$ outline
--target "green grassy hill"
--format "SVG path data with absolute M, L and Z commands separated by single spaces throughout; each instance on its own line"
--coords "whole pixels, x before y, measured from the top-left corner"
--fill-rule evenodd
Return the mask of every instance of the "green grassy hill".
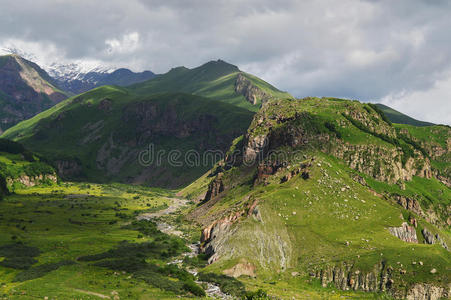
M 410 125 L 422 127 L 425 126 L 430 126 L 434 125 L 433 123 L 421 121 L 417 120 L 406 115 L 387 106 L 379 103 L 376 104 L 376 106 L 383 111 L 386 116 L 388 117 L 391 122 L 396 123 Z
M 235 105 L 253 111 L 257 111 L 263 101 L 273 98 L 293 98 L 288 93 L 280 91 L 271 85 L 256 77 L 241 71 L 235 66 L 227 63 L 221 60 L 209 62 L 196 68 L 190 69 L 183 67 L 174 68 L 165 74 L 158 75 L 153 79 L 146 82 L 137 84 L 131 87 L 139 93 L 145 95 L 163 92 L 183 92 L 206 97 Z
M 235 141 L 228 158 L 209 173 L 183 190 L 179 194 L 195 199 L 206 192 L 206 196 L 190 213 L 188 218 L 203 228 L 201 240 L 204 253 L 208 255 L 210 264 L 203 272 L 221 273 L 237 277 L 252 289 L 262 288 L 272 295 L 286 299 L 318 296 L 318 290 L 323 292 L 322 298 L 331 298 L 340 294 L 340 290 L 355 290 L 354 298 L 379 298 L 431 297 L 447 297 L 450 281 L 451 252 L 438 242 L 427 244 L 424 229 L 437 236 L 448 246 L 451 242 L 449 210 L 451 206 L 451 190 L 432 170 L 437 158 L 429 155 L 426 147 L 411 136 L 386 122 L 380 112 L 368 105 L 353 101 L 328 98 L 308 98 L 299 100 L 280 100 L 264 106 L 256 115 L 246 135 Z M 435 139 L 441 143 L 450 138 L 449 131 L 434 131 Z
M 244 132 L 248 126 L 253 114 L 248 110 L 229 104 L 198 96 L 179 93 L 168 93 L 143 96 L 129 89 L 109 86 L 105 86 L 69 99 L 27 121 L 21 123 L 4 133 L 4 137 L 19 141 L 34 151 L 43 155 L 53 162 L 62 178 L 81 179 L 97 182 L 117 181 L 171 187 L 177 187 L 188 183 L 200 176 L 216 162 L 219 158 L 211 158 L 206 162 L 200 162 L 191 168 L 187 167 L 184 158 L 188 150 L 195 151 L 200 155 L 210 150 L 225 150 L 233 139 Z M 140 164 L 138 157 L 142 151 L 146 151 L 153 144 L 155 160 L 150 164 Z M 176 162 L 172 166 L 168 161 L 171 149 L 177 152 Z M 161 163 L 156 161 L 157 152 L 163 153 Z
M 220 60 L 209 62 L 195 69 L 176 68 L 151 80 L 125 88 L 110 86 L 101 87 L 62 102 L 34 117 L 21 123 L 5 132 L 2 136 L 21 142 L 32 150 L 44 155 L 54 162 L 55 167 L 63 178 L 101 182 L 115 181 L 173 187 L 185 185 L 196 179 L 209 169 L 219 158 L 206 157 L 210 162 L 191 168 L 185 166 L 174 167 L 166 163 L 172 149 L 180 152 L 179 160 L 183 160 L 188 151 L 196 151 L 201 156 L 207 151 L 226 151 L 233 139 L 245 132 L 254 113 L 262 103 L 276 97 L 291 98 L 289 94 L 280 91 L 263 81 L 249 74 L 243 73 L 235 66 Z M 154 152 L 165 151 L 163 162 L 160 166 L 139 164 L 137 158 L 140 153 L 148 148 L 150 144 L 155 145 Z

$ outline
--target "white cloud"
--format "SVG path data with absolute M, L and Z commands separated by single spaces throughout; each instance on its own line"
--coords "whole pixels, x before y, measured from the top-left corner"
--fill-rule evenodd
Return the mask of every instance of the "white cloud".
M 138 49 L 140 40 L 140 37 L 138 32 L 134 32 L 127 34 L 123 35 L 121 39 L 107 39 L 104 43 L 108 46 L 106 50 L 106 51 L 109 55 L 124 54 L 129 54 L 134 52 Z
M 12 39 L 26 51 L 36 53 L 38 63 L 54 58 L 61 61 L 82 60 L 127 67 L 137 71 L 147 69 L 160 73 L 166 72 L 172 67 L 182 65 L 193 67 L 212 59 L 222 58 L 297 96 L 331 96 L 352 98 L 364 101 L 400 101 L 401 97 L 392 95 L 416 95 L 420 93 L 430 93 L 429 98 L 439 96 L 435 92 L 446 74 L 451 73 L 451 37 L 447 29 L 451 27 L 451 1 L 406 0 L 394 1 L 323 0 L 319 1 L 273 0 L 196 0 L 192 1 L 136 0 L 112 0 L 107 3 L 99 0 L 60 1 L 48 0 L 35 1 L 31 0 L 12 1 L 0 0 L 2 7 L 0 14 L 0 47 Z M 448 122 L 445 116 L 434 113 L 448 105 L 447 94 L 442 92 L 439 100 L 424 101 L 416 100 L 418 112 L 439 118 L 435 122 Z
M 381 102 L 392 107 L 393 108 L 417 119 L 427 121 L 434 123 L 439 123 L 451 125 L 451 74 L 448 74 L 447 76 L 437 81 L 430 89 L 422 91 L 409 91 L 405 90 L 395 94 L 390 94 L 382 98 Z

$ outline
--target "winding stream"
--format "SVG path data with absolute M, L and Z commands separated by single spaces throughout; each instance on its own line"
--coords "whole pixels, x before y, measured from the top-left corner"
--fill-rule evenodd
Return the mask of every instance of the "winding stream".
M 157 225 L 159 230 L 167 234 L 174 235 L 179 237 L 183 237 L 183 232 L 176 229 L 173 225 L 157 220 L 159 218 L 165 215 L 169 214 L 174 213 L 182 207 L 185 206 L 188 201 L 184 199 L 173 198 L 169 199 L 172 200 L 171 205 L 167 208 L 158 212 L 146 213 L 137 216 L 137 220 L 150 220 L 155 221 Z M 224 299 L 229 300 L 234 298 L 230 295 L 223 293 L 218 286 L 212 283 L 196 280 L 195 282 L 200 285 L 208 287 L 205 290 L 207 297 L 215 299 Z M 186 256 L 191 257 L 196 257 L 199 253 L 199 243 L 189 244 L 188 247 L 190 251 L 183 253 L 178 257 L 174 258 L 169 264 L 175 264 L 182 268 L 183 260 Z M 197 277 L 198 272 L 197 268 L 187 268 L 187 271 Z

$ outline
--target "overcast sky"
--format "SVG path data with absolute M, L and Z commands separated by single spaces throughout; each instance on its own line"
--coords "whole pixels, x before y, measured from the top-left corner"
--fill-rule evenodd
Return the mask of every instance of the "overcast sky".
M 451 1 L 431 0 L 365 1 L 343 0 L 324 1 L 228 0 L 221 1 L 205 0 L 190 1 L 116 0 L 101 1 L 97 0 L 0 0 L 0 47 L 15 47 L 35 55 L 36 63 L 47 64 L 54 61 L 67 62 L 78 60 L 130 68 L 136 71 L 148 69 L 161 74 L 176 66 L 195 67 L 209 60 L 221 58 L 236 65 L 241 69 L 254 74 L 297 97 L 312 96 L 335 96 L 384 103 L 419 119 L 451 125 Z

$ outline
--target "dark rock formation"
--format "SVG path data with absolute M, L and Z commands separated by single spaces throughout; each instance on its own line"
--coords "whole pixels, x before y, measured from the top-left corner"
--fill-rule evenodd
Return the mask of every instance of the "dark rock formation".
M 77 160 L 73 159 L 59 159 L 54 162 L 57 172 L 60 177 L 64 179 L 68 178 L 72 178 L 76 177 L 80 175 L 82 171 L 82 167 L 80 163 Z
M 398 204 L 402 206 L 403 208 L 412 212 L 420 216 L 425 216 L 425 214 L 422 209 L 419 202 L 415 199 L 412 199 L 404 196 L 398 195 L 394 195 L 394 197 Z
M 445 241 L 437 234 L 434 237 L 434 234 L 430 232 L 427 228 L 423 228 L 422 231 L 423 236 L 426 244 L 438 244 L 442 246 L 445 249 L 449 251 L 449 249 Z
M 219 173 L 210 183 L 208 187 L 208 189 L 204 199 L 204 201 L 208 201 L 216 197 L 221 193 L 224 191 L 224 184 L 222 180 L 222 177 L 223 173 Z

